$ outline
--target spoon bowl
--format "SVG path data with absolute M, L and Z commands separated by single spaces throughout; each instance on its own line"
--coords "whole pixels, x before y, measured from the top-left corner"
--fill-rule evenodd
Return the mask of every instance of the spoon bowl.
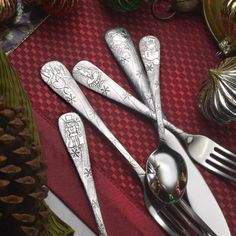
M 140 41 L 139 47 L 141 55 L 147 74 L 152 94 L 153 101 L 156 118 L 156 125 L 160 141 L 159 146 L 150 156 L 147 161 L 146 168 L 146 176 L 150 189 L 157 199 L 167 204 L 174 203 L 182 198 L 184 192 L 187 184 L 187 168 L 183 157 L 177 152 L 171 148 L 169 146 L 166 140 L 162 109 L 161 107 L 160 88 L 159 74 L 160 72 L 160 42 L 156 37 L 152 36 L 144 36 Z
M 167 145 L 160 145 L 157 149 L 152 152 L 147 161 L 146 166 L 146 176 L 149 187 L 151 191 L 155 196 L 157 198 L 162 202 L 166 204 L 171 204 L 182 198 L 183 194 L 184 194 L 187 182 L 187 171 L 185 163 L 181 156 Z

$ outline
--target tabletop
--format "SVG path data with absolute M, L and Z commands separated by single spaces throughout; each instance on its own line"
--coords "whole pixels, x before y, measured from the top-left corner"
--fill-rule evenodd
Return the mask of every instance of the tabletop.
M 56 17 L 50 17 L 29 37 L 13 52 L 9 56 L 10 61 L 20 76 L 23 85 L 30 98 L 40 135 L 44 159 L 48 162 L 48 185 L 57 196 L 96 233 L 98 233 L 94 217 L 77 173 L 60 136 L 57 124 L 59 116 L 66 112 L 74 110 L 55 94 L 50 89 L 40 78 L 40 69 L 48 61 L 57 60 L 65 64 L 70 71 L 79 60 L 88 60 L 95 64 L 118 83 L 138 98 L 133 88 L 107 48 L 104 38 L 105 31 L 113 27 L 120 26 L 126 28 L 130 33 L 136 46 L 142 36 L 151 34 L 157 37 L 161 44 L 161 96 L 164 111 L 169 120 L 182 129 L 190 133 L 203 134 L 235 152 L 236 123 L 221 125 L 205 119 L 200 112 L 198 106 L 199 89 L 202 82 L 207 79 L 209 69 L 216 67 L 222 58 L 216 55 L 219 50 L 208 29 L 201 11 L 188 14 L 178 14 L 173 19 L 166 21 L 157 21 L 151 14 L 149 2 L 137 11 L 126 14 L 116 13 L 105 7 L 101 1 L 84 0 L 68 15 Z M 145 208 L 142 189 L 139 179 L 121 155 L 90 123 L 83 119 L 87 136 L 89 151 L 96 188 L 106 227 L 109 235 L 125 235 L 145 236 L 154 234 L 160 236 L 165 234 L 149 215 Z M 97 112 L 112 131 L 140 165 L 144 167 L 147 158 L 157 145 L 158 141 L 158 136 L 151 122 L 146 118 L 80 86 Z M 236 235 L 236 187 L 213 174 L 196 164 L 211 189 L 225 216 L 232 235 Z

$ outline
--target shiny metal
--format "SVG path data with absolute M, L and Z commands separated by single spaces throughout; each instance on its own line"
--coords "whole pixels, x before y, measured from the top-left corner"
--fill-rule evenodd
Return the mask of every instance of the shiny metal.
M 203 9 L 206 22 L 211 33 L 215 39 L 221 51 L 222 52 L 227 55 L 228 54 L 235 51 L 236 47 L 236 20 L 235 16 L 236 10 L 235 0 L 203 0 Z
M 161 205 L 156 208 L 154 206 L 150 201 L 147 191 L 145 181 L 145 172 L 133 158 L 105 125 L 93 109 L 84 95 L 71 76 L 69 72 L 64 65 L 57 61 L 53 61 L 47 63 L 42 67 L 41 72 L 42 79 L 60 96 L 64 99 L 86 118 L 105 135 L 120 152 L 123 156 L 128 162 L 137 174 L 142 184 L 144 192 L 144 196 L 145 204 L 149 212 L 156 222 L 170 235 L 174 236 L 179 235 L 177 231 L 178 231 L 179 227 L 185 229 L 183 225 L 176 224 L 172 222 L 168 221 L 168 216 L 171 215 L 172 219 L 176 216 L 171 214 L 172 213 L 165 209 L 165 205 L 161 206 Z M 179 214 L 180 222 L 185 221 L 186 223 L 186 219 L 181 218 Z M 165 219 L 163 221 L 163 214 Z M 199 224 L 198 220 L 195 222 Z M 188 233 L 183 235 L 189 235 Z M 193 215 L 195 213 L 192 211 Z M 188 219 L 187 223 L 190 221 Z
M 191 205 L 195 211 L 218 235 L 222 235 L 229 236 L 230 232 L 228 226 L 221 210 L 210 190 L 207 184 L 204 180 L 200 174 L 198 170 L 196 173 L 197 168 L 192 164 L 191 170 L 188 175 L 188 183 L 186 189 L 189 201 Z M 143 76 L 144 82 L 141 82 L 138 74 L 130 73 L 132 76 L 127 75 L 130 80 L 131 80 L 137 91 L 142 98 L 146 105 L 153 110 L 153 106 L 152 99 L 147 100 L 146 98 L 150 97 L 151 92 L 150 91 L 149 84 L 144 81 L 148 81 L 146 73 L 145 72 Z M 165 122 L 166 127 L 167 127 L 181 139 L 181 136 L 186 142 L 194 139 L 195 135 L 188 134 L 168 122 Z M 210 138 L 204 137 L 205 142 L 207 143 L 209 142 L 218 146 L 220 150 L 222 147 L 214 142 Z M 197 194 L 196 189 L 198 189 L 202 194 L 203 198 L 201 198 L 201 202 L 199 205 L 199 199 Z M 188 163 L 192 163 L 187 154 L 185 161 L 187 165 L 188 171 L 190 167 Z M 222 173 L 218 171 L 214 172 L 227 178 L 229 175 L 222 175 Z M 211 214 L 205 211 L 208 205 L 211 210 Z M 139 57 L 134 56 L 136 62 L 138 60 L 140 61 Z M 188 146 L 186 146 L 186 150 L 188 150 Z M 201 188 L 205 190 L 201 192 Z M 142 92 L 144 88 L 145 93 Z M 191 157 L 195 160 L 194 156 Z M 208 201 L 209 197 L 211 201 Z M 219 224 L 215 224 L 216 221 Z M 208 168 L 207 166 L 204 167 Z
M 111 85 L 111 86 L 117 83 L 110 81 L 111 79 L 95 66 L 93 64 L 86 61 L 81 61 L 74 67 L 73 72 L 73 76 L 76 81 L 83 81 L 86 85 L 86 80 L 88 81 L 89 87 L 101 92 L 104 88 L 103 85 L 108 86 L 106 85 Z M 213 236 L 214 234 L 211 230 L 198 216 L 190 207 L 183 209 L 185 210 L 184 214 L 186 214 L 191 218 L 187 218 L 182 214 L 177 214 L 176 208 L 174 204 L 167 204 L 173 206 L 172 211 L 173 209 L 180 219 L 180 221 L 176 220 L 174 216 L 166 209 L 166 207 L 162 208 L 160 213 L 164 214 L 164 215 L 169 221 L 173 223 L 172 226 L 182 233 L 184 235 L 190 235 L 186 231 L 185 227 L 180 223 L 181 222 L 183 222 L 193 229 L 196 233 L 200 231 L 195 227 L 191 223 L 192 220 L 201 227 L 207 232 L 211 232 Z M 115 95 L 111 97 L 120 99 L 123 101 L 127 101 L 127 99 L 122 100 L 122 96 L 116 96 L 115 94 L 124 90 L 119 86 L 114 90 L 110 90 L 106 86 L 106 91 L 112 91 L 113 95 Z M 100 87 L 96 85 L 100 83 L 93 83 L 92 84 L 97 86 L 90 86 L 92 81 L 103 81 Z M 149 203 L 146 202 L 146 207 L 148 207 L 150 213 L 153 213 L 154 209 L 150 210 Z M 98 78 L 99 76 L 100 80 L 96 80 L 90 78 Z M 160 224 L 160 218 L 158 214 L 158 221 Z M 170 225 L 168 223 L 168 228 L 164 230 L 170 229 Z M 182 200 L 183 204 L 186 205 L 183 199 Z M 111 93 L 109 93 L 102 93 L 107 95 Z M 170 133 L 167 129 L 165 132 Z M 185 152 L 185 159 L 187 155 Z M 134 98 L 133 101 L 137 101 Z M 143 104 L 140 101 L 139 104 Z M 160 204 L 158 208 L 160 210 Z M 146 178 L 144 177 L 143 181 Z M 141 106 L 145 106 L 144 104 Z M 188 157 L 188 161 L 190 161 Z M 154 218 L 157 216 L 153 216 Z M 152 206 L 153 208 L 153 201 Z M 155 113 L 154 116 L 155 118 Z M 190 166 L 191 168 L 191 163 Z
M 181 155 L 174 150 L 169 147 L 166 141 L 165 130 L 163 120 L 161 103 L 160 92 L 160 83 L 159 79 L 160 63 L 160 43 L 158 39 L 153 36 L 144 36 L 140 41 L 139 46 L 142 59 L 147 72 L 148 79 L 149 81 L 153 99 L 156 117 L 156 121 L 159 138 L 159 145 L 157 149 L 151 154 L 147 160 L 146 168 L 147 180 L 150 188 L 153 194 L 161 201 L 168 203 L 172 203 L 177 201 L 183 196 L 187 182 L 187 169 L 184 161 Z
M 136 88 L 143 88 L 136 90 L 145 101 L 144 103 L 147 104 L 152 103 L 152 99 L 149 88 L 148 81 L 146 77 L 146 73 L 142 63 L 139 58 L 139 56 L 129 33 L 126 29 L 119 27 L 113 28 L 107 31 L 105 35 L 105 39 L 108 46 L 111 51 L 121 67 L 125 73 L 129 78 L 135 78 L 135 80 L 130 80 Z M 139 84 L 136 87 L 135 84 Z
M 58 123 L 59 129 L 64 142 L 67 149 L 73 161 L 82 182 L 87 195 L 95 217 L 97 224 L 100 236 L 106 236 L 108 235 L 106 231 L 101 212 L 98 199 L 97 197 L 96 190 L 92 173 L 92 170 L 90 162 L 88 148 L 85 131 L 83 123 L 78 114 L 70 112 L 71 113 L 66 113 L 60 116 Z
M 66 101 L 88 120 L 111 142 L 128 162 L 137 174 L 143 187 L 145 204 L 150 214 L 153 218 L 168 234 L 173 236 L 178 235 L 175 230 L 170 227 L 159 215 L 160 209 L 155 209 L 151 203 L 146 193 L 145 176 L 145 172 L 140 166 L 132 157 L 119 141 L 115 137 L 103 122 L 94 110 L 83 93 L 78 86 L 65 66 L 61 63 L 57 61 L 52 61 L 45 64 L 41 69 L 41 76 L 45 83 L 47 83 L 52 90 L 60 96 Z
M 130 73 L 126 73 L 128 77 L 134 86 L 136 90 L 141 97 L 145 104 L 154 112 L 154 105 L 152 101 L 151 91 L 149 85 L 147 75 L 144 69 L 141 70 L 144 71 L 141 77 L 137 74 L 132 66 L 126 65 L 126 69 Z M 190 154 L 191 158 L 206 168 L 223 177 L 231 181 L 236 181 L 236 177 L 231 174 L 226 172 L 219 168 L 213 166 L 206 161 L 211 157 L 209 155 L 208 157 L 209 151 L 205 152 L 200 154 L 204 155 L 199 158 L 198 153 L 192 152 Z M 187 152 L 190 145 L 194 140 L 198 140 L 199 135 L 189 134 L 178 128 L 166 120 L 164 120 L 165 127 L 166 127 L 177 136 L 184 141 Z M 212 148 L 217 147 L 220 151 L 225 149 L 218 144 L 217 144 L 206 136 L 201 136 L 205 141 L 205 145 L 210 144 L 208 150 L 213 151 Z M 141 60 L 135 52 L 134 55 L 130 53 L 130 57 L 129 62 L 130 65 L 135 64 L 139 60 L 138 64 L 141 64 Z M 236 155 L 229 151 L 230 153 L 230 158 L 234 162 Z M 118 54 L 116 54 L 115 57 L 118 63 L 121 63 L 118 59 Z M 127 36 L 127 40 L 131 40 L 129 33 Z M 202 146 L 198 144 L 198 148 L 202 150 Z M 119 50 L 110 50 L 115 53 Z M 133 52 L 134 52 L 134 49 L 130 49 L 130 52 Z M 223 155 L 225 158 L 230 159 L 226 157 L 229 155 Z M 113 30 L 118 33 L 117 28 Z M 134 44 L 129 44 L 130 46 Z M 139 81 L 142 79 L 144 81 Z M 135 108 L 137 104 L 133 107 Z M 110 46 L 110 44 L 107 45 Z
M 74 71 L 74 77 L 77 82 L 94 91 L 125 106 L 126 106 L 140 113 L 149 118 L 156 119 L 155 113 L 149 109 L 149 108 L 120 86 L 113 80 L 97 67 L 91 63 L 87 61 L 80 61 L 77 65 L 76 71 Z M 207 160 L 211 160 L 213 155 L 216 151 L 214 150 L 219 150 L 217 156 L 219 155 L 228 161 L 232 160 L 232 165 L 235 165 L 236 159 L 236 154 L 235 154 L 216 143 L 212 140 L 205 136 L 199 135 L 189 134 L 178 128 L 166 120 L 164 120 L 164 124 L 166 128 L 167 128 L 181 139 L 184 141 L 186 150 L 189 151 L 194 149 L 191 144 L 195 143 L 196 147 L 196 152 L 191 151 L 189 154 L 191 158 L 206 168 L 223 177 L 231 181 L 236 181 L 236 177 L 234 177 L 228 173 L 223 171 L 216 167 L 213 167 Z M 102 86 L 93 86 L 90 82 L 90 78 L 97 77 L 97 73 L 99 78 L 102 82 Z M 219 166 L 223 165 L 226 169 L 227 167 L 223 162 L 218 164 Z M 202 149 L 203 145 L 207 147 L 207 149 Z
M 227 123 L 231 122 L 236 121 L 236 57 L 230 57 L 222 61 L 218 67 L 209 70 L 209 74 L 208 79 L 203 82 L 199 94 L 199 106 L 202 113 L 207 119 L 215 121 L 221 123 Z

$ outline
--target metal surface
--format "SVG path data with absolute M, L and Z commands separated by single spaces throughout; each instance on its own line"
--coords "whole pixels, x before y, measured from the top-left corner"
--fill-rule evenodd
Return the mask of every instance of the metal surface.
M 146 73 L 142 63 L 139 58 L 139 56 L 129 33 L 126 29 L 118 27 L 117 28 L 113 28 L 106 32 L 105 39 L 109 48 L 113 54 L 115 58 L 121 67 L 129 78 L 136 78 L 131 80 L 139 95 L 145 100 L 145 104 L 152 104 L 152 99 L 149 88 L 148 81 L 145 74 Z
M 189 207 L 183 208 L 184 214 L 180 214 L 176 214 L 180 219 L 180 221 L 185 223 L 186 224 L 199 235 L 202 235 L 202 233 L 199 234 L 199 229 L 194 226 L 195 225 L 190 222 L 192 221 L 200 227 L 206 232 L 207 232 L 211 235 L 215 235 L 213 231 L 206 224 L 191 208 L 191 207 L 186 204 L 182 198 L 181 201 L 184 205 Z M 86 69 L 86 68 L 81 67 L 81 63 L 78 63 L 74 68 L 73 71 L 73 76 L 78 79 L 77 77 L 81 75 L 81 70 Z M 161 211 L 169 221 L 173 222 L 172 218 L 173 219 L 177 216 L 173 216 L 165 208 L 158 206 L 159 211 L 161 208 Z M 189 235 L 188 233 L 184 233 L 186 230 L 182 224 L 177 221 L 175 221 L 174 226 L 176 228 L 180 231 L 185 235 Z M 161 224 L 162 226 L 166 231 L 171 229 L 169 226 L 168 228 L 165 222 L 164 228 L 163 225 L 162 220 L 158 215 L 159 221 L 158 219 L 159 224 L 161 220 Z M 175 204 L 169 204 L 169 206 L 174 206 L 171 208 L 176 209 Z M 86 73 L 82 73 L 82 76 L 91 75 Z M 185 213 L 190 217 L 188 218 L 184 217 L 184 215 Z M 149 211 L 152 215 L 153 211 L 152 209 L 150 212 L 150 208 L 149 206 Z M 144 196 L 146 196 L 146 193 L 147 189 L 145 189 Z M 156 219 L 157 215 L 153 215 L 154 219 Z M 147 202 L 145 202 L 146 206 L 148 206 Z M 175 209 L 175 215 L 177 212 Z M 165 204 L 164 204 L 165 207 L 167 205 Z M 143 180 L 142 178 L 141 183 Z M 163 202 L 162 203 L 161 205 L 163 205 Z M 91 69 L 91 67 L 88 68 Z M 91 78 L 90 76 L 88 77 Z
M 199 106 L 202 113 L 207 119 L 215 121 L 221 123 L 227 123 L 232 122 L 236 120 L 236 78 L 235 80 L 236 72 L 236 57 L 227 58 L 220 63 L 220 65 L 213 69 L 210 69 L 208 79 L 203 82 L 200 90 L 199 101 Z
M 186 189 L 190 203 L 195 211 L 217 234 L 221 236 L 226 235 L 224 236 L 230 235 L 229 229 L 225 219 L 220 208 L 210 190 L 207 184 L 202 177 L 198 171 L 196 171 L 197 169 L 192 163 L 188 155 L 186 154 L 188 162 L 185 160 L 189 171 L 189 163 L 192 164 L 192 169 L 188 175 L 188 183 Z M 151 94 L 149 86 L 147 76 L 144 70 L 144 74 L 142 74 L 142 78 L 144 81 L 140 81 L 140 77 L 132 71 L 134 73 L 127 74 L 128 78 L 132 81 L 132 83 L 135 87 L 136 90 L 142 98 L 144 102 L 147 106 L 153 110 L 153 104 L 151 99 L 147 99 Z M 187 140 L 191 140 L 195 137 L 192 135 L 190 135 L 179 129 L 173 125 L 168 122 L 164 124 L 175 134 L 180 138 Z M 201 202 L 199 202 L 199 198 L 195 191 L 197 189 L 201 192 L 201 187 L 205 190 L 201 193 L 203 193 L 203 198 L 201 198 Z M 211 211 L 210 215 L 208 210 L 206 213 L 206 205 L 208 204 Z M 134 56 L 134 61 L 141 60 L 135 54 Z M 213 141 L 206 137 L 205 138 L 206 142 Z M 213 201 L 208 202 L 208 199 L 210 199 Z M 220 223 L 216 225 L 215 222 Z M 117 59 L 118 63 L 121 62 Z M 132 70 L 132 67 L 128 69 Z M 131 54 L 131 59 L 133 58 Z M 215 172 L 219 174 L 219 172 Z
M 48 84 L 50 88 L 60 96 L 72 106 L 81 114 L 86 118 L 118 149 L 122 155 L 128 162 L 137 174 L 143 187 L 145 204 L 149 212 L 153 218 L 168 234 L 173 235 L 178 235 L 172 228 L 168 226 L 158 214 L 159 210 L 160 209 L 156 210 L 152 205 L 146 193 L 145 176 L 145 172 L 127 151 L 106 126 L 94 110 L 83 93 L 78 86 L 65 66 L 61 63 L 57 61 L 52 61 L 47 63 L 42 67 L 41 72 L 41 76 L 44 81 Z
M 142 59 L 147 72 L 148 79 L 149 81 L 153 99 L 156 117 L 157 130 L 159 135 L 160 142 L 158 148 L 151 154 L 147 160 L 146 168 L 147 178 L 148 183 L 151 190 L 156 197 L 160 200 L 166 203 L 172 203 L 177 201 L 183 196 L 185 189 L 187 181 L 187 169 L 184 161 L 180 154 L 174 150 L 169 147 L 166 141 L 165 133 L 165 129 L 163 121 L 161 102 L 160 93 L 160 83 L 159 79 L 160 75 L 160 43 L 158 39 L 152 36 L 144 36 L 140 41 L 139 46 Z
M 152 205 L 147 194 L 146 186 L 145 181 L 145 172 L 133 158 L 105 125 L 93 109 L 84 95 L 71 76 L 69 72 L 64 65 L 57 61 L 53 61 L 45 64 L 41 70 L 41 74 L 42 78 L 52 89 L 54 91 L 71 105 L 86 118 L 106 136 L 128 162 L 137 174 L 142 184 L 144 192 L 144 196 L 145 204 L 149 212 L 154 219 L 168 234 L 173 235 L 178 235 L 177 231 L 180 223 L 176 224 L 172 222 L 168 221 L 167 212 L 169 216 L 171 213 L 165 210 L 165 205 L 159 205 L 157 209 Z M 195 213 L 191 208 L 188 209 L 193 213 L 189 215 L 192 219 L 183 219 L 179 214 L 180 222 L 185 222 L 185 227 L 191 227 L 190 221 L 195 221 L 195 223 L 207 229 L 207 226 L 200 221 L 194 219 L 199 217 Z M 160 211 L 164 214 L 164 221 L 160 215 L 159 216 Z M 183 225 L 181 224 L 180 228 L 185 229 Z M 172 217 L 173 218 L 177 217 L 174 214 Z M 193 216 L 194 214 L 195 218 Z
M 203 9 L 206 22 L 210 31 L 217 42 L 221 51 L 225 54 L 228 54 L 234 51 L 235 51 L 236 47 L 236 33 L 235 29 L 236 25 L 235 14 L 236 10 L 235 5 L 236 1 L 234 0 L 213 0 L 215 1 L 209 0 L 203 0 Z
M 74 77 L 77 82 L 94 91 L 113 100 L 138 112 L 154 120 L 156 119 L 155 113 L 149 109 L 149 108 L 120 86 L 97 67 L 91 63 L 86 61 L 82 61 L 77 64 L 77 69 L 74 74 Z M 226 158 L 231 155 L 232 164 L 236 162 L 232 160 L 236 158 L 236 154 L 235 154 L 224 148 L 207 137 L 206 136 L 189 134 L 178 128 L 166 120 L 164 120 L 164 125 L 179 138 L 184 141 L 186 149 L 188 152 L 191 144 L 191 150 L 195 150 L 194 149 L 193 143 L 195 143 L 196 151 L 192 151 L 189 153 L 191 158 L 206 168 L 223 177 L 229 180 L 234 181 L 236 180 L 233 175 L 229 175 L 230 172 L 227 173 L 221 169 L 212 166 L 207 162 L 208 158 L 212 159 L 211 154 L 215 153 L 214 149 L 218 149 L 221 152 L 217 154 L 222 158 Z M 96 81 L 98 80 L 94 80 L 94 84 L 90 84 L 92 77 L 98 78 L 101 83 L 99 87 Z M 206 146 L 207 145 L 209 149 L 202 149 L 202 145 Z M 218 165 L 222 165 L 224 163 L 218 163 Z M 201 142 L 199 141 L 201 137 Z
M 96 192 L 89 156 L 88 148 L 84 126 L 79 116 L 75 113 L 66 113 L 59 117 L 58 124 L 60 132 L 66 147 L 73 161 L 82 182 L 87 195 L 95 217 L 99 231 L 99 235 L 103 236 L 107 236 L 107 234 L 103 220 Z

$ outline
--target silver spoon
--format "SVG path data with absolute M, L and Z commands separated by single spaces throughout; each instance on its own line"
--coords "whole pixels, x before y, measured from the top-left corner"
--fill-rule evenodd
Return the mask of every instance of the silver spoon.
M 61 115 L 58 120 L 58 124 L 61 135 L 68 151 L 73 161 L 82 182 L 87 195 L 95 217 L 97 224 L 100 236 L 106 236 L 108 235 L 106 231 L 105 224 L 104 224 L 98 200 L 90 163 L 88 148 L 84 126 L 82 121 L 78 114 L 71 112 Z
M 155 112 L 156 114 L 156 121 L 159 138 L 160 142 L 158 147 L 149 157 L 147 161 L 146 167 L 147 179 L 149 186 L 153 194 L 160 200 L 166 203 L 172 203 L 178 201 L 184 194 L 187 183 L 187 168 L 183 157 L 169 146 L 166 140 L 164 123 L 161 105 L 160 92 L 159 72 L 160 62 L 160 44 L 158 39 L 152 36 L 144 36 L 140 41 L 139 46 L 142 59 L 147 72 L 153 98 Z

